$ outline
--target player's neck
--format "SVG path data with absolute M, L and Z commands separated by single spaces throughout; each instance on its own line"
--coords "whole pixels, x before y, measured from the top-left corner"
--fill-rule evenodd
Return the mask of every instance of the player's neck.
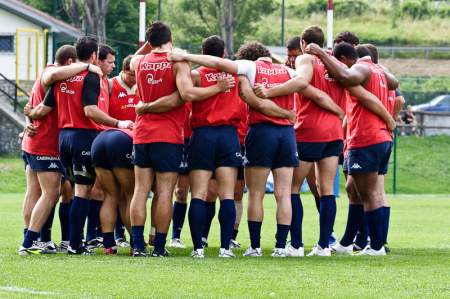
M 154 47 L 152 50 L 152 52 L 171 52 L 172 50 L 172 43 L 170 42 L 165 44 L 164 44 L 159 47 Z

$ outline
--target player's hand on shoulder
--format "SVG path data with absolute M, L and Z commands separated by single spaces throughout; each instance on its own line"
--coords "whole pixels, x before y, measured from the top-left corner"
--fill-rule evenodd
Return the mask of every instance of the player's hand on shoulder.
M 307 54 L 316 55 L 316 56 L 321 54 L 323 50 L 317 44 L 313 43 L 310 44 L 309 43 L 305 49 L 305 53 Z
M 217 84 L 221 92 L 225 92 L 235 87 L 236 84 L 235 79 L 233 76 L 229 75 L 226 76 L 217 80 Z
M 133 129 L 134 125 L 134 122 L 133 122 L 129 120 L 125 120 L 123 121 L 119 121 L 117 125 L 118 128 L 121 129 Z
M 31 137 L 35 135 L 36 135 L 37 131 L 38 131 L 38 127 L 35 125 L 31 123 L 27 125 L 24 130 L 24 133 Z
M 23 111 L 24 115 L 29 116 L 31 112 L 33 107 L 32 106 L 30 103 L 27 103 L 24 107 Z
M 264 85 L 260 84 L 255 84 L 254 91 L 254 92 L 258 97 L 263 98 L 267 98 L 267 90 Z
M 95 73 L 99 75 L 100 78 L 103 77 L 103 73 L 100 67 L 94 64 L 89 64 L 89 69 L 88 67 L 89 72 Z
M 170 61 L 175 62 L 185 61 L 186 60 L 185 57 L 187 53 L 186 51 L 178 48 L 174 48 L 171 52 L 168 53 L 168 57 L 166 58 Z

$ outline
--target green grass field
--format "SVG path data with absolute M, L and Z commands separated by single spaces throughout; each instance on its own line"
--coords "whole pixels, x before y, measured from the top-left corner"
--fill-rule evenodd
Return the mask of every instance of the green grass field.
M 141 298 L 145 297 L 166 298 L 301 298 L 322 297 L 347 298 L 448 298 L 450 294 L 450 239 L 449 196 L 405 196 L 391 197 L 392 213 L 389 239 L 393 253 L 385 257 L 363 257 L 299 258 L 275 259 L 269 256 L 274 243 L 275 223 L 274 219 L 275 207 L 272 195 L 268 195 L 265 202 L 266 214 L 262 235 L 262 244 L 265 256 L 257 259 L 241 257 L 244 249 L 235 251 L 239 257 L 230 261 L 217 258 L 219 229 L 216 218 L 213 223 L 210 245 L 214 247 L 206 249 L 207 257 L 203 260 L 195 260 L 187 256 L 191 250 L 172 250 L 172 257 L 162 259 L 148 258 L 139 259 L 128 257 L 125 249 L 121 250 L 119 256 L 104 256 L 100 254 L 86 257 L 71 257 L 61 254 L 49 256 L 18 256 L 17 249 L 20 244 L 22 227 L 21 212 L 22 194 L 0 193 L 0 212 L 0 294 L 1 298 L 19 297 L 24 298 L 36 297 L 49 298 Z M 305 215 L 304 222 L 304 240 L 307 250 L 315 244 L 318 233 L 318 219 L 312 197 L 304 196 Z M 338 212 L 335 230 L 339 236 L 344 232 L 347 209 L 346 196 L 338 199 Z M 239 238 L 243 246 L 249 245 L 245 216 Z M 59 240 L 59 222 L 55 216 L 54 239 Z M 181 237 L 191 246 L 187 224 Z

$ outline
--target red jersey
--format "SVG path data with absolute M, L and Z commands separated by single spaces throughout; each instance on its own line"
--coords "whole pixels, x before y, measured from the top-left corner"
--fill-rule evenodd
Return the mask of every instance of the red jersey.
M 342 123 L 337 115 L 320 107 L 308 98 L 299 94 L 299 108 L 297 111 L 297 121 L 295 125 L 296 133 L 296 140 L 299 142 L 328 142 L 338 140 L 343 140 L 343 134 Z M 332 78 L 329 75 L 325 66 L 318 57 L 314 57 L 313 76 L 310 84 L 315 87 L 328 94 L 333 100 L 337 104 L 344 110 L 348 94 L 346 90 Z
M 59 140 L 58 115 L 57 109 L 53 109 L 49 114 L 40 119 L 33 120 L 33 124 L 38 127 L 37 134 L 31 137 L 26 134 L 25 133 L 22 142 L 22 150 L 30 154 L 37 155 L 42 155 L 55 157 L 59 156 L 59 146 L 58 148 Z M 35 107 L 43 101 L 45 96 L 45 92 L 42 86 L 41 81 L 42 72 L 34 83 L 30 97 L 29 102 L 33 108 Z M 46 69 L 53 66 L 54 65 L 49 65 Z
M 348 148 L 351 149 L 360 148 L 392 140 L 391 135 L 387 129 L 386 123 L 380 118 L 362 106 L 354 97 L 350 97 L 347 107 L 347 118 L 349 135 L 347 136 L 348 140 Z M 370 92 L 376 96 L 387 109 L 388 103 L 388 94 L 387 81 L 383 71 L 369 60 L 364 58 L 359 60 L 359 63 L 367 65 L 371 70 L 371 75 L 365 87 Z
M 60 81 L 54 84 L 56 101 L 58 112 L 58 127 L 61 129 L 72 128 L 98 130 L 103 130 L 103 127 L 92 120 L 85 116 L 82 97 L 83 86 L 84 78 L 88 75 L 88 71 L 86 70 L 66 80 Z M 100 92 L 101 97 L 102 92 Z
M 185 118 L 183 130 L 184 139 L 190 138 L 192 135 L 191 116 L 192 108 L 192 104 L 191 102 L 187 102 L 185 105 L 185 110 L 186 110 L 185 114 Z
M 169 95 L 177 90 L 173 68 L 173 64 L 167 60 L 167 52 L 153 52 L 144 56 L 139 63 L 136 72 L 137 84 L 141 100 L 146 103 L 152 102 L 161 97 Z M 159 142 L 164 142 L 178 144 L 183 144 L 183 128 L 185 117 L 185 106 L 180 106 L 168 112 L 162 113 L 147 113 L 137 116 L 134 132 L 134 144 L 139 144 Z
M 387 107 L 386 107 L 390 115 L 394 116 L 395 102 L 396 97 L 396 93 L 395 90 L 388 90 L 388 94 Z
M 237 127 L 240 119 L 239 102 L 241 101 L 238 94 L 237 76 L 233 75 L 236 83 L 235 87 L 225 92 L 219 93 L 205 100 L 192 102 L 192 111 L 191 124 L 193 128 L 204 126 L 210 126 L 231 125 Z M 229 74 L 214 69 L 203 67 L 197 69 L 200 75 L 200 87 L 208 87 L 216 84 L 218 79 L 225 77 Z
M 238 127 L 238 134 L 241 146 L 245 144 L 245 139 L 248 132 L 248 105 L 242 100 L 241 99 L 239 103 L 240 109 L 240 119 Z
M 255 60 L 256 67 L 255 84 L 263 84 L 267 88 L 275 87 L 286 82 L 291 79 L 288 70 L 284 66 L 263 60 Z M 254 109 L 250 108 L 249 111 L 248 121 L 249 125 L 266 122 L 281 125 L 292 125 L 288 119 L 268 116 Z M 289 110 L 293 110 L 294 106 L 294 96 L 291 94 L 286 96 L 275 97 L 271 99 L 274 102 L 280 107 Z
M 136 84 L 131 89 L 125 84 L 119 75 L 111 80 L 111 86 L 112 84 L 109 100 L 109 114 L 110 116 L 119 120 L 125 120 L 136 121 L 136 113 L 135 108 L 139 100 L 138 94 L 136 92 Z

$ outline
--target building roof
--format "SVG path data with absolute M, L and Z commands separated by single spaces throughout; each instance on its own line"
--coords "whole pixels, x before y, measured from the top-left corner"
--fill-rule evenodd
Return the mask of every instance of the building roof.
M 57 33 L 60 33 L 76 38 L 83 34 L 80 30 L 70 25 L 47 14 L 20 1 L 16 0 L 0 0 L 0 9 L 3 9 L 13 14 L 23 18 L 33 23 Z

